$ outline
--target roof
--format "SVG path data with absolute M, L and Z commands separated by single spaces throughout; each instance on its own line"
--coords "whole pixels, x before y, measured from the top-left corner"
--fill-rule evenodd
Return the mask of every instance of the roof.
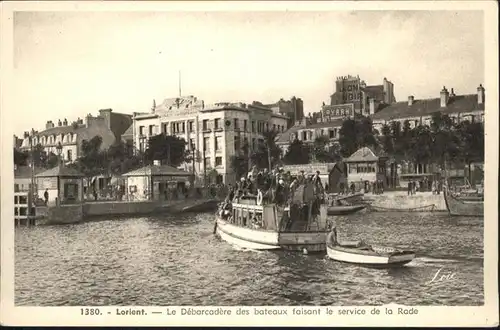
M 373 85 L 371 86 L 366 86 L 364 89 L 364 90 L 367 94 L 371 96 L 374 95 L 380 95 L 384 93 L 384 89 L 383 85 Z
M 36 134 L 40 136 L 45 135 L 53 135 L 66 134 L 72 132 L 76 132 L 77 130 L 85 127 L 85 125 L 79 124 L 78 128 L 76 130 L 72 125 L 66 126 L 56 126 L 52 128 L 47 129 Z
M 83 177 L 84 175 L 75 169 L 70 167 L 61 166 L 57 166 L 55 167 L 35 175 L 37 177 Z
M 291 127 L 291 128 L 284 132 L 280 134 L 276 143 L 281 144 L 290 142 L 290 135 L 296 133 L 300 130 L 305 129 L 312 129 L 332 127 L 338 127 L 342 126 L 343 118 L 339 118 L 331 121 L 304 125 L 296 125 Z
M 148 165 L 138 169 L 121 175 L 126 177 L 133 176 L 148 176 L 161 175 L 180 176 L 191 175 L 191 173 L 178 169 L 168 165 Z
M 421 100 L 414 100 L 412 106 L 408 106 L 408 102 L 397 102 L 385 107 L 371 116 L 373 120 L 391 120 L 397 118 L 404 118 L 426 116 L 436 112 L 451 113 L 457 113 L 474 111 L 479 110 L 484 110 L 484 104 L 478 104 L 477 99 L 477 94 L 471 94 L 469 95 L 458 95 L 450 98 L 447 107 L 441 108 L 440 104 L 440 98 L 427 99 Z
M 14 171 L 14 177 L 17 178 L 30 178 L 31 176 L 31 167 L 29 166 L 17 166 Z M 34 172 L 35 175 L 44 171 L 46 170 L 43 168 L 35 168 L 33 172 Z
M 379 159 L 371 149 L 367 147 L 364 147 L 359 149 L 355 152 L 348 158 L 343 161 L 345 162 L 371 162 L 376 161 Z
M 133 125 L 134 124 L 130 125 L 128 129 L 122 134 L 122 138 L 124 136 L 133 136 Z
M 344 118 L 337 118 L 339 119 L 330 120 L 332 121 L 313 123 L 315 124 L 310 124 L 303 128 L 320 128 L 333 127 L 337 127 L 342 126 L 342 124 L 344 120 Z

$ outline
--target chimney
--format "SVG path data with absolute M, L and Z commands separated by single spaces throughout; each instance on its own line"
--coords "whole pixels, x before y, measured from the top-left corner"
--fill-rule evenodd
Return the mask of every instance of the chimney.
M 24 138 L 28 138 L 29 136 L 29 132 L 27 131 L 25 131 L 23 135 Z
M 369 101 L 369 114 L 372 115 L 375 113 L 375 100 L 374 98 L 370 98 Z
M 47 121 L 46 124 L 46 129 L 48 129 L 52 128 L 52 122 L 51 121 Z
M 414 101 L 414 96 L 408 96 L 408 106 L 412 106 Z
M 66 118 L 64 118 L 63 122 L 63 126 L 68 126 L 68 122 Z
M 484 104 L 485 102 L 485 90 L 481 83 L 477 89 L 478 100 L 478 104 Z
M 454 90 L 452 87 L 450 93 L 450 98 L 453 97 L 455 97 L 456 96 L 454 92 Z
M 58 126 L 62 126 L 62 124 L 61 120 L 58 120 Z
M 443 108 L 447 106 L 449 99 L 449 93 L 445 86 L 443 86 L 443 88 L 440 93 L 440 106 Z

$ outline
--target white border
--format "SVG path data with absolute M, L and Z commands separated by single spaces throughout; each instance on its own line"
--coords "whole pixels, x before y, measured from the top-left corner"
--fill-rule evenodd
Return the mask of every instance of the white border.
M 487 326 L 498 325 L 498 276 L 497 272 L 498 254 L 497 238 L 498 228 L 497 200 L 498 150 L 498 78 L 498 30 L 497 3 L 493 1 L 455 1 L 319 2 L 167 2 L 66 2 L 1 2 L 1 55 L 0 114 L 2 145 L 0 151 L 1 183 L 1 291 L 0 318 L 1 324 L 22 326 L 35 325 L 113 325 L 117 326 L 136 325 L 304 325 L 331 326 L 335 325 L 356 326 L 366 325 L 373 326 Z M 481 307 L 432 307 L 418 306 L 418 316 L 397 316 L 372 315 L 368 313 L 373 307 L 366 306 L 367 314 L 361 317 L 332 315 L 273 317 L 235 316 L 236 307 L 226 308 L 233 310 L 232 316 L 206 317 L 153 315 L 145 316 L 112 316 L 116 309 L 111 307 L 101 308 L 106 316 L 79 316 L 80 309 L 76 307 L 14 307 L 14 253 L 13 220 L 13 203 L 11 187 L 13 186 L 12 132 L 9 122 L 15 115 L 15 100 L 9 98 L 11 86 L 10 82 L 13 66 L 13 11 L 76 11 L 80 10 L 105 11 L 251 11 L 280 11 L 287 10 L 300 11 L 361 10 L 484 10 L 485 20 L 485 70 L 486 102 L 489 106 L 486 112 L 486 140 L 487 160 L 485 165 L 486 185 L 484 239 L 484 294 L 485 305 Z M 144 307 L 150 312 L 161 308 Z M 288 309 L 290 314 L 293 307 L 281 307 Z M 280 307 L 269 307 L 276 310 Z

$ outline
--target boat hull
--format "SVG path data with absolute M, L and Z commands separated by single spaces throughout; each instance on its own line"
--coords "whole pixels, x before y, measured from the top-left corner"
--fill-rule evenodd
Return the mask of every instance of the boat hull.
M 223 240 L 238 247 L 255 250 L 278 250 L 299 251 L 303 253 L 304 249 L 308 252 L 324 252 L 326 249 L 326 240 L 327 232 L 281 232 L 247 228 L 233 225 L 225 221 L 217 216 L 216 223 L 215 233 Z
M 336 261 L 377 268 L 396 267 L 402 266 L 412 261 L 415 257 L 415 253 L 410 251 L 405 251 L 404 253 L 394 254 L 390 254 L 362 253 L 365 251 L 360 251 L 355 248 L 345 248 L 337 246 L 327 246 L 327 254 L 329 258 Z
M 484 215 L 484 201 L 474 201 L 461 199 L 454 196 L 447 191 L 447 189 L 444 189 L 444 193 L 445 203 L 448 211 L 450 215 L 455 216 L 460 216 L 483 217 Z
M 354 205 L 350 206 L 329 206 L 327 210 L 327 214 L 330 215 L 346 215 L 354 213 L 366 208 L 366 206 L 364 205 Z

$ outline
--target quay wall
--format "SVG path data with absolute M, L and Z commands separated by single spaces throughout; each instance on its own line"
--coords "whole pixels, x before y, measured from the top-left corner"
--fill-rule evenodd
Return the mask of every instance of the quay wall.
M 121 202 L 118 201 L 114 202 L 99 202 L 85 203 L 83 206 L 83 212 L 85 217 L 126 214 L 144 214 L 153 213 L 161 204 L 157 202 L 147 201 L 139 201 L 135 202 L 131 201 Z
M 55 224 L 68 224 L 75 223 L 79 222 L 83 220 L 83 208 L 81 204 L 76 205 L 64 205 L 53 207 L 46 208 L 44 216 L 36 220 L 36 224 L 46 225 Z M 42 211 L 41 207 L 39 211 Z
M 364 199 L 371 201 L 372 205 L 386 208 L 405 209 L 416 208 L 434 204 L 435 206 L 434 211 L 447 211 L 443 193 L 437 195 L 433 195 L 432 192 L 418 192 L 414 195 L 408 195 L 406 191 L 396 191 L 394 192 L 385 192 L 379 195 L 367 194 L 364 195 Z

